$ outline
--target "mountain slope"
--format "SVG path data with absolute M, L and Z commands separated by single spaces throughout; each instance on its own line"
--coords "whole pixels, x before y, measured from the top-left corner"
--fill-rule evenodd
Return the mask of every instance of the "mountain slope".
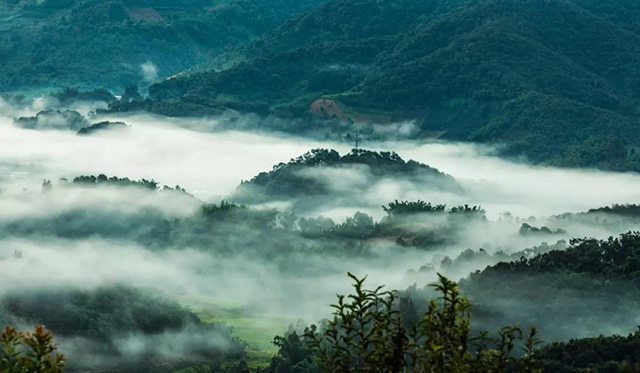
M 247 42 L 320 3 L 323 0 L 280 0 L 276 1 L 254 0 L 108 0 L 99 2 L 88 0 L 19 0 L 0 5 L 0 58 L 4 70 L 0 75 L 0 91 L 75 85 L 86 87 L 103 87 L 119 89 L 130 83 L 152 83 L 155 79 L 175 74 L 211 59 L 226 46 Z
M 639 144 L 638 103 L 640 99 L 640 69 L 635 62 L 640 58 L 640 29 L 630 14 L 640 15 L 640 8 L 629 0 L 620 1 L 620 8 L 586 0 L 534 0 L 412 1 L 389 2 L 332 0 L 309 13 L 219 60 L 227 63 L 228 69 L 168 81 L 152 87 L 151 95 L 165 99 L 202 97 L 212 103 L 256 101 L 269 104 L 274 112 L 304 113 L 317 98 L 329 99 L 341 108 L 341 119 L 367 122 L 371 117 L 365 114 L 372 108 L 386 112 L 383 122 L 416 119 L 424 136 L 505 144 L 504 153 L 527 156 L 534 161 L 566 166 L 590 166 L 620 170 L 640 170 L 633 148 Z

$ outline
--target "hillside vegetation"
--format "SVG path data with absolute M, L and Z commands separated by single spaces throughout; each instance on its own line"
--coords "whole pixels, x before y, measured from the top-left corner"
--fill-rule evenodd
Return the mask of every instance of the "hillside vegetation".
M 103 1 L 81 0 L 11 0 L 0 3 L 0 63 L 3 67 L 0 77 L 0 91 L 18 91 L 66 86 L 101 87 L 121 90 L 130 83 L 150 84 L 160 78 L 176 74 L 212 59 L 226 46 L 249 41 L 318 4 L 322 0 L 283 0 L 275 1 L 253 0 L 109 0 Z
M 329 111 L 328 117 L 338 116 L 345 120 L 366 120 L 368 115 L 357 115 L 372 108 L 386 112 L 385 121 L 417 119 L 423 136 L 504 144 L 503 153 L 510 155 L 524 155 L 534 161 L 564 166 L 593 167 L 617 170 L 640 170 L 635 153 L 638 135 L 637 105 L 640 98 L 640 69 L 635 62 L 640 56 L 639 6 L 630 0 L 608 3 L 585 0 L 434 0 L 426 1 L 404 0 L 394 2 L 332 0 L 249 44 L 217 58 L 218 63 L 228 68 L 164 82 L 151 88 L 152 97 L 199 103 L 203 107 L 242 102 L 262 102 L 270 106 L 272 112 L 285 115 L 309 115 L 309 107 L 317 98 L 328 98 L 341 107 L 342 111 Z

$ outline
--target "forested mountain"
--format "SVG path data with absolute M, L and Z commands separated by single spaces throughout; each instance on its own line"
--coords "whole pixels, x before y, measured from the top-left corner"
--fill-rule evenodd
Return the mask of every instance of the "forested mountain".
M 640 290 L 638 281 L 640 242 L 640 232 L 630 232 L 604 240 L 590 239 L 574 239 L 566 250 L 554 250 L 531 257 L 522 256 L 519 260 L 502 262 L 473 273 L 460 283 L 461 288 L 475 304 L 474 321 L 477 327 L 484 329 L 503 323 L 519 322 L 523 325 L 538 325 L 547 342 L 599 335 L 596 329 L 605 328 L 609 334 L 616 333 L 625 335 L 635 330 L 637 325 L 636 311 L 640 301 Z
M 323 0 L 162 0 L 158 1 L 144 0 L 11 0 L 0 2 L 0 91 L 35 89 L 66 86 L 101 87 L 122 90 L 125 85 L 133 83 L 148 84 L 160 78 L 176 74 L 210 60 L 226 46 L 249 41 L 278 26 L 284 21 L 312 8 Z
M 275 113 L 337 117 L 347 120 L 386 122 L 417 118 L 422 136 L 505 144 L 504 154 L 527 156 L 534 161 L 566 166 L 590 166 L 620 170 L 639 170 L 640 164 L 634 155 L 638 137 L 637 105 L 640 98 L 640 70 L 635 62 L 640 56 L 640 28 L 637 21 L 640 10 L 635 2 L 628 0 L 606 3 L 589 0 L 432 0 L 426 1 L 402 0 L 393 2 L 332 0 L 325 4 L 253 42 L 218 58 L 217 63 L 227 69 L 167 81 L 152 87 L 152 96 L 165 99 L 199 97 L 202 105 L 249 101 L 267 103 Z

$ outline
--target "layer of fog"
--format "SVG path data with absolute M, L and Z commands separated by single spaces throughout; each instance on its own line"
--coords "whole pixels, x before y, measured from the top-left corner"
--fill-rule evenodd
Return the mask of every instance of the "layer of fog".
M 79 175 L 100 174 L 138 179 L 154 179 L 165 185 L 180 185 L 203 201 L 220 201 L 230 194 L 239 183 L 314 148 L 333 148 L 343 153 L 350 150 L 351 144 L 326 142 L 257 132 L 213 131 L 220 125 L 217 119 L 181 120 L 144 115 L 102 119 L 122 120 L 131 126 L 131 131 L 106 133 L 93 137 L 78 137 L 73 132 L 25 130 L 12 125 L 13 116 L 33 114 L 37 107 L 16 112 L 7 109 L 0 116 L 0 219 L 40 217 L 83 206 L 96 205 L 117 209 L 157 208 L 173 216 L 186 216 L 196 210 L 197 204 L 178 204 L 160 197 L 141 197 L 135 194 L 96 191 L 91 194 L 39 193 L 42 179 L 72 178 Z M 332 301 L 335 293 L 350 291 L 346 271 L 370 275 L 372 285 L 384 283 L 391 288 L 401 288 L 416 280 L 405 272 L 442 257 L 443 253 L 409 253 L 405 256 L 383 255 L 371 260 L 356 259 L 349 261 L 320 257 L 297 258 L 322 275 L 296 276 L 281 275 L 273 264 L 251 260 L 230 259 L 186 248 L 156 252 L 130 242 L 96 240 L 6 239 L 0 241 L 0 256 L 7 256 L 0 264 L 0 292 L 9 289 L 58 287 L 70 285 L 92 287 L 111 282 L 122 282 L 145 288 L 161 289 L 167 296 L 180 298 L 183 303 L 195 307 L 202 300 L 249 309 L 256 314 L 278 314 L 312 321 L 326 316 L 331 311 L 325 305 Z M 491 220 L 496 221 L 504 210 L 523 218 L 534 215 L 540 218 L 533 225 L 550 224 L 543 217 L 566 212 L 578 212 L 615 203 L 640 202 L 640 175 L 548 168 L 512 163 L 492 156 L 492 149 L 469 144 L 398 142 L 364 144 L 365 148 L 398 152 L 405 160 L 414 159 L 454 176 L 466 191 L 463 195 L 431 191 L 392 180 L 381 181 L 358 199 L 358 206 L 343 207 L 331 205 L 306 214 L 329 216 L 339 221 L 359 210 L 380 218 L 384 215 L 381 206 L 394 200 L 421 200 L 453 206 L 463 204 L 482 205 Z M 563 237 L 520 237 L 517 233 L 520 224 L 518 220 L 498 225 L 470 225 L 452 255 L 467 247 L 517 250 L 546 241 L 552 243 Z M 566 227 L 570 236 L 605 236 L 617 233 L 604 228 L 576 224 Z M 331 171 L 324 175 L 340 191 L 351 186 L 342 174 L 331 180 Z M 436 277 L 434 273 L 421 279 L 423 285 Z M 22 253 L 22 258 L 10 257 L 16 250 Z M 362 181 L 353 175 L 354 188 Z
M 147 178 L 169 185 L 180 185 L 204 201 L 225 198 L 243 180 L 247 180 L 259 173 L 317 147 L 333 148 L 343 153 L 350 150 L 352 144 L 324 142 L 266 134 L 229 131 L 215 132 L 193 131 L 176 126 L 176 122 L 190 122 L 187 126 L 215 128 L 219 124 L 215 119 L 190 121 L 148 116 L 133 116 L 122 119 L 133 129 L 126 134 L 108 133 L 89 138 L 77 137 L 73 132 L 55 131 L 36 131 L 17 128 L 12 123 L 12 117 L 0 117 L 0 130 L 2 142 L 0 149 L 0 169 L 7 175 L 12 172 L 29 172 L 33 177 L 51 179 L 101 173 L 134 179 Z M 432 194 L 418 188 L 408 189 L 385 180 L 369 198 L 369 204 L 361 206 L 363 210 L 381 217 L 380 206 L 395 199 L 421 200 L 452 205 L 467 203 L 483 205 L 490 217 L 496 217 L 506 210 L 519 217 L 545 216 L 567 212 L 578 212 L 615 203 L 631 203 L 640 200 L 640 175 L 536 167 L 513 163 L 491 156 L 492 149 L 469 144 L 394 142 L 363 144 L 367 149 L 397 151 L 405 160 L 414 159 L 436 168 L 455 177 L 467 192 L 464 196 Z M 30 189 L 38 187 L 32 183 L 23 187 Z M 345 184 L 339 177 L 335 182 Z
M 217 119 L 180 120 L 146 115 L 136 115 L 123 118 L 100 118 L 125 120 L 132 128 L 126 133 L 108 132 L 95 137 L 78 137 L 73 132 L 25 130 L 13 125 L 11 116 L 0 117 L 0 131 L 2 138 L 0 149 L 0 170 L 5 178 L 0 183 L 0 219 L 38 217 L 78 207 L 83 204 L 134 209 L 153 206 L 175 216 L 185 216 L 195 210 L 197 204 L 176 202 L 156 197 L 150 199 L 128 194 L 93 192 L 89 199 L 77 193 L 43 196 L 39 193 L 42 179 L 52 179 L 56 185 L 58 178 L 101 173 L 134 179 L 154 179 L 163 184 L 182 186 L 201 200 L 217 202 L 229 195 L 240 182 L 316 147 L 334 148 L 343 153 L 349 151 L 351 144 L 322 142 L 255 132 L 214 131 L 220 124 Z M 415 159 L 454 176 L 466 191 L 465 195 L 435 191 L 398 180 L 388 179 L 373 181 L 360 174 L 325 170 L 318 173 L 339 192 L 352 187 L 359 192 L 358 198 L 347 206 L 342 202 L 321 207 L 305 215 L 332 217 L 338 222 L 358 210 L 380 219 L 384 214 L 380 206 L 394 200 L 422 200 L 454 206 L 462 204 L 482 205 L 490 219 L 497 220 L 505 210 L 524 219 L 532 215 L 539 217 L 531 225 L 559 228 L 557 223 L 545 221 L 545 216 L 567 212 L 578 212 L 615 203 L 637 202 L 640 198 L 639 175 L 536 167 L 508 162 L 492 156 L 492 149 L 469 144 L 393 142 L 365 144 L 368 149 L 397 151 L 405 160 Z M 564 237 L 533 238 L 525 239 L 517 235 L 520 220 L 500 225 L 470 225 L 457 248 L 518 250 L 545 241 L 553 242 Z M 563 226 L 572 237 L 592 236 L 603 237 L 617 233 L 603 227 L 575 225 Z M 41 107 L 36 105 L 30 109 L 32 114 Z M 363 182 L 368 184 L 368 188 L 362 189 Z M 8 109 L 5 114 L 17 114 Z M 420 267 L 413 264 L 406 269 Z
M 234 307 L 247 307 L 247 314 L 276 314 L 288 317 L 313 319 L 325 316 L 327 310 L 317 306 L 333 301 L 336 291 L 348 291 L 350 286 L 346 276 L 347 271 L 361 274 L 368 273 L 372 276 L 372 285 L 387 281 L 389 286 L 400 285 L 407 259 L 416 259 L 417 255 L 391 259 L 387 257 L 373 260 L 354 259 L 348 263 L 312 255 L 289 259 L 293 262 L 315 268 L 306 276 L 295 274 L 281 274 L 276 264 L 243 259 L 223 257 L 210 252 L 198 250 L 170 250 L 158 252 L 127 242 L 97 239 L 75 240 L 55 240 L 39 241 L 35 246 L 33 240 L 12 239 L 0 241 L 1 253 L 21 252 L 19 257 L 9 256 L 0 261 L 0 283 L 12 285 L 0 288 L 0 296 L 6 292 L 15 292 L 72 287 L 91 289 L 106 283 L 124 283 L 161 292 L 168 297 L 179 297 L 184 300 L 195 299 L 204 296 L 221 304 Z

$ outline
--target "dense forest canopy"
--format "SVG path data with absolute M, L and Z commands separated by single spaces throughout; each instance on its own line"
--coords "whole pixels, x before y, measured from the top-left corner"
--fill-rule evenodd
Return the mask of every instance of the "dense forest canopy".
M 396 121 L 409 118 L 420 120 L 420 134 L 439 138 L 506 144 L 505 154 L 526 156 L 534 161 L 574 167 L 595 167 L 619 170 L 639 170 L 635 152 L 637 133 L 638 71 L 634 63 L 640 52 L 640 29 L 628 17 L 639 10 L 634 2 L 625 0 L 612 5 L 583 0 L 561 1 L 507 1 L 503 0 L 449 1 L 444 0 L 387 2 L 333 0 L 253 42 L 227 53 L 228 68 L 164 82 L 151 88 L 151 96 L 176 99 L 193 103 L 196 96 L 205 107 L 217 102 L 266 102 L 274 112 L 311 113 L 359 121 Z M 337 111 L 320 104 L 320 113 L 311 104 L 320 97 L 339 107 Z
M 161 1 L 129 0 L 94 1 L 90 0 L 15 0 L 0 3 L 0 60 L 4 66 L 0 76 L 0 91 L 72 86 L 110 88 L 121 92 L 126 85 L 133 83 L 145 86 L 156 81 L 182 72 L 211 59 L 227 46 L 248 41 L 311 8 L 321 1 L 315 0 L 278 1 L 244 0 L 223 1 L 213 0 L 165 0 Z

